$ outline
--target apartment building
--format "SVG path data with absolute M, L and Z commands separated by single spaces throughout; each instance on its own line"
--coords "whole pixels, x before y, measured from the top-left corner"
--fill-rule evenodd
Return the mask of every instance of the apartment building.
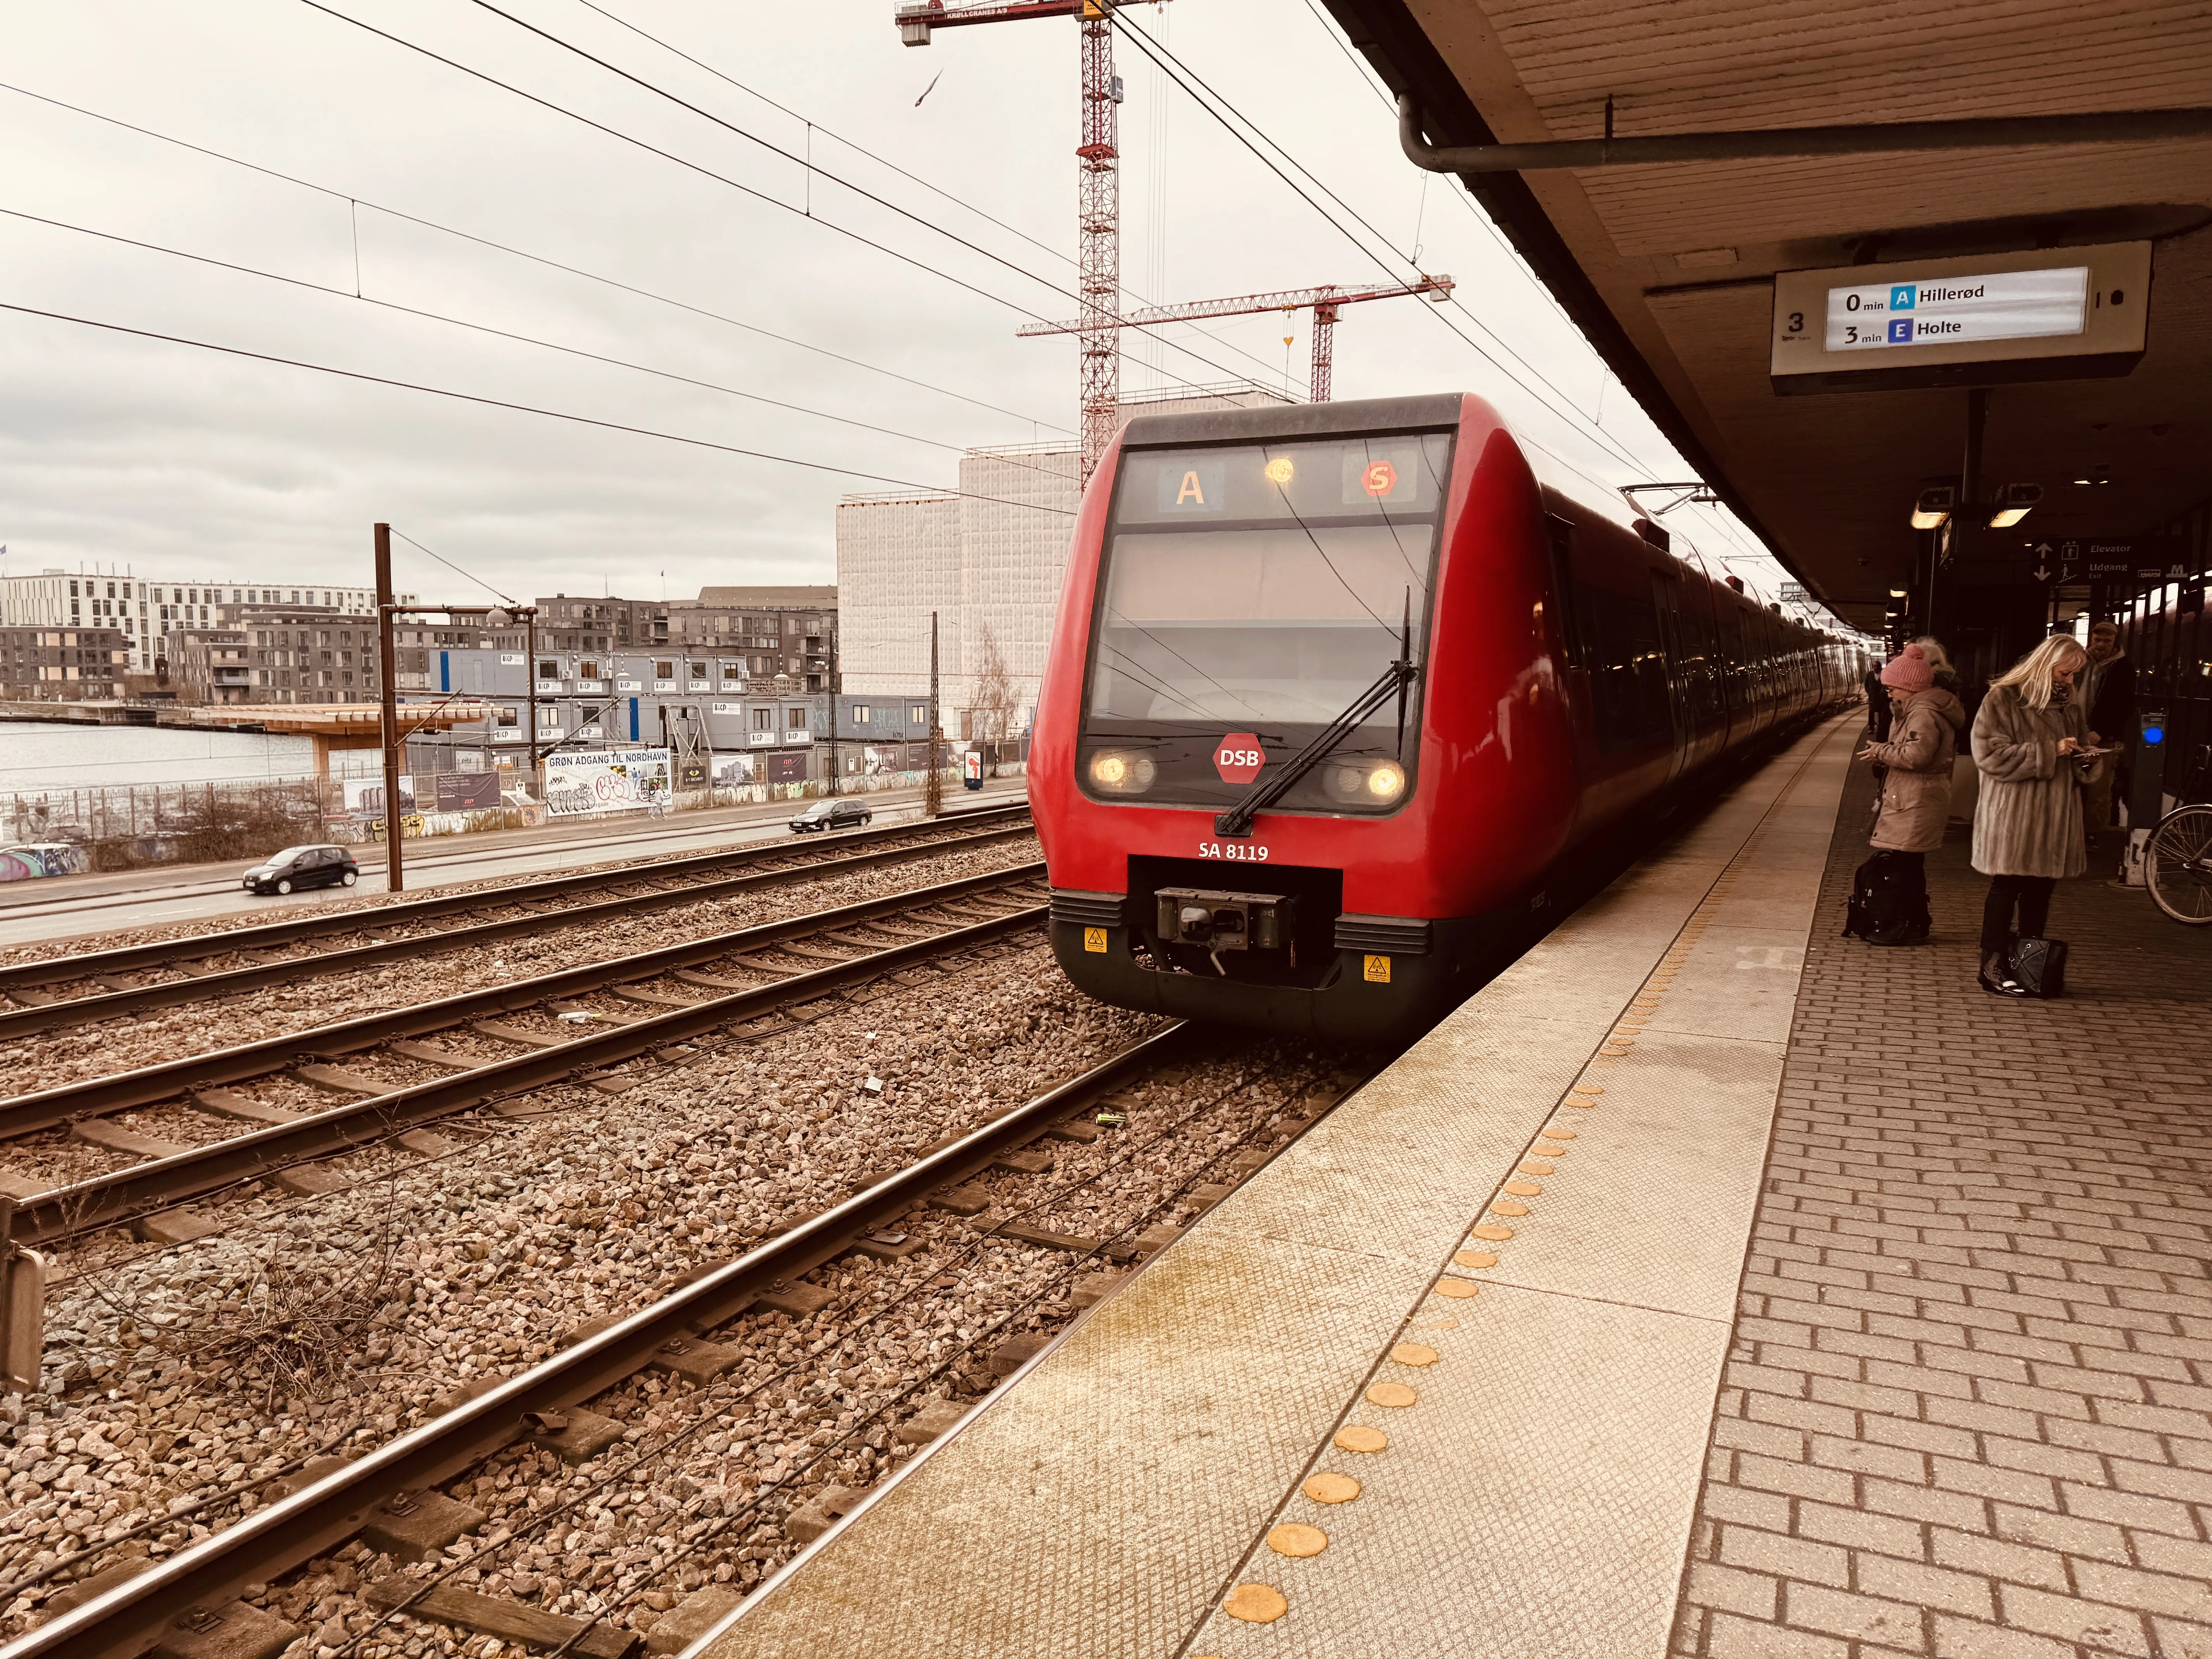
M 67 701 L 112 699 L 125 672 L 128 656 L 125 635 L 112 628 L 33 628 L 0 626 L 0 699 L 16 701 Z
M 228 580 L 176 580 L 49 568 L 33 575 L 0 576 L 0 627 L 106 629 L 122 635 L 131 672 L 149 675 L 169 655 L 166 637 L 187 629 L 218 627 L 222 607 L 246 605 L 307 606 L 374 622 L 375 595 L 372 588 Z

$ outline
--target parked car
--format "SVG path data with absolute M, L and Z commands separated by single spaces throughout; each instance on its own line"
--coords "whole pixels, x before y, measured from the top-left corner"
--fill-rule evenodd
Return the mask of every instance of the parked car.
M 861 802 L 851 799 L 817 800 L 789 822 L 792 831 L 800 834 L 865 825 L 872 821 L 872 811 Z
M 359 878 L 358 865 L 350 852 L 340 845 L 313 845 L 285 848 L 245 872 L 242 884 L 246 890 L 260 894 L 289 894 L 297 889 L 331 885 L 354 886 Z

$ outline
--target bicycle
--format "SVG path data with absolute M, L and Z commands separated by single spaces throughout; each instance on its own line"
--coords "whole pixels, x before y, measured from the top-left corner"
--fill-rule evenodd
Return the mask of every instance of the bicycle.
M 2192 926 L 2212 925 L 2212 804 L 2191 804 L 2177 807 L 2156 824 L 2145 848 L 2142 869 L 2147 888 L 2157 908 L 2176 921 Z

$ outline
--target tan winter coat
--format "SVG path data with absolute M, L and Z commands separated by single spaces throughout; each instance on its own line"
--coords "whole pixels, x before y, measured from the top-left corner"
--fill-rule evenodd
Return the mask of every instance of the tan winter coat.
M 2014 687 L 1998 687 L 1989 692 L 1972 724 L 1972 750 L 1982 778 L 1972 838 L 1972 865 L 1984 874 L 2064 878 L 2080 874 L 2087 868 L 2081 784 L 2095 762 L 2059 757 L 2057 744 L 2066 736 L 2087 744 L 2086 716 L 2078 697 L 2039 711 L 2026 704 Z
M 1916 694 L 1893 724 L 1891 741 L 1871 745 L 1869 759 L 1889 768 L 1870 844 L 1875 849 L 1923 853 L 1937 849 L 1942 844 L 1952 792 L 1952 774 L 1956 741 L 1967 725 L 1963 703 L 1948 690 L 1932 689 Z

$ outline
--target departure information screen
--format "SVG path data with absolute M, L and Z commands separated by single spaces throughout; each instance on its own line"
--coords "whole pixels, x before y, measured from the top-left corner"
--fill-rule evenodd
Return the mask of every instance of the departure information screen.
M 1826 295 L 1825 347 L 1830 352 L 1875 350 L 1899 346 L 1966 343 L 2082 334 L 2087 313 L 2090 272 L 2087 264 L 2054 269 L 2002 271 L 1936 278 L 1910 278 L 1867 285 L 1829 288 Z

